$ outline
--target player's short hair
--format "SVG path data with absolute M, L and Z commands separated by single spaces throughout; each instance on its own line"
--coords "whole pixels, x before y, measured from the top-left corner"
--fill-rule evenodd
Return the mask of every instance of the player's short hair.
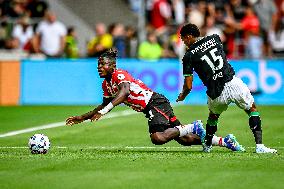
M 99 56 L 99 59 L 107 59 L 110 61 L 108 62 L 114 63 L 116 62 L 116 58 L 117 58 L 118 51 L 114 49 L 110 49 L 108 50 Z
M 180 31 L 180 35 L 184 37 L 184 36 L 188 35 L 192 35 L 194 37 L 199 37 L 200 35 L 200 31 L 198 27 L 194 24 L 189 23 L 189 24 L 184 25 L 181 29 Z

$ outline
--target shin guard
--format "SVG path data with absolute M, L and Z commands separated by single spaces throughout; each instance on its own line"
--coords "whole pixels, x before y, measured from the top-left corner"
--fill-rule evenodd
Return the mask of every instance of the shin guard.
M 212 144 L 212 139 L 217 130 L 217 127 L 219 115 L 215 114 L 210 114 L 207 121 L 206 128 L 206 133 L 205 142 L 207 146 L 211 146 Z
M 251 130 L 252 130 L 255 140 L 256 144 L 262 144 L 262 135 L 261 120 L 258 112 L 252 112 L 248 115 L 250 116 L 249 119 L 249 125 Z

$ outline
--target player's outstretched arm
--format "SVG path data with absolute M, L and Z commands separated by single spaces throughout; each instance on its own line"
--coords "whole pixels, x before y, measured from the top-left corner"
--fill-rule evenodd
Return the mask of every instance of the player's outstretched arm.
M 186 76 L 184 80 L 183 88 L 182 92 L 181 92 L 176 100 L 176 102 L 181 101 L 183 101 L 190 92 L 192 88 L 193 76 Z
M 106 114 L 113 108 L 118 105 L 124 102 L 127 98 L 130 93 L 130 83 L 126 82 L 122 82 L 124 83 L 119 84 L 118 88 L 119 88 L 118 94 L 117 95 L 112 101 L 99 111 L 92 116 L 91 121 L 97 121 L 101 117 Z
M 82 119 L 82 116 L 72 116 L 66 119 L 66 125 L 68 126 L 72 126 L 72 125 L 80 123 L 84 121 L 84 119 Z
M 104 108 L 104 105 L 102 104 L 100 105 L 93 110 L 82 115 L 78 116 L 72 116 L 66 119 L 66 125 L 68 126 L 72 126 L 72 125 L 80 123 L 86 120 L 90 119 L 100 110 Z

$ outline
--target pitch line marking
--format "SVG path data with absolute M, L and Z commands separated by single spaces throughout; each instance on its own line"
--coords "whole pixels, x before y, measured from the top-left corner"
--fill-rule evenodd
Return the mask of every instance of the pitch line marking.
M 88 146 L 86 147 L 76 147 L 79 149 L 86 149 L 109 150 L 113 150 L 118 149 L 116 150 L 123 149 L 127 150 L 131 149 L 135 150 L 136 149 L 156 149 L 175 150 L 190 149 L 188 148 L 199 149 L 203 147 L 201 146 L 197 146 L 179 147 L 165 147 L 159 146 L 161 147 L 151 146 L 126 146 L 122 147 L 102 146 Z M 0 146 L 0 149 L 24 149 L 29 147 L 21 146 Z M 52 148 L 65 149 L 72 148 L 74 147 L 58 146 L 52 146 Z M 282 146 L 280 147 L 270 147 L 273 148 L 280 149 L 284 149 L 284 147 Z M 256 147 L 244 147 L 250 149 Z M 218 147 L 217 145 L 216 147 Z
M 47 124 L 39 126 L 29 128 L 20 130 L 17 130 L 9 132 L 2 134 L 0 134 L 0 138 L 6 137 L 13 136 L 25 133 L 28 133 L 34 131 L 42 130 L 59 127 L 64 126 L 65 126 L 65 122 L 54 122 L 56 123 Z M 131 115 L 139 113 L 132 110 L 125 110 L 123 111 L 122 111 L 110 113 L 101 118 L 101 120 L 103 119 L 107 119 L 122 116 L 124 116 Z M 84 122 L 90 122 L 90 120 L 88 120 Z M 179 106 L 177 105 L 172 105 L 175 106 Z
M 57 122 L 49 124 L 42 125 L 25 129 L 19 130 L 17 130 L 9 132 L 2 134 L 0 134 L 0 138 L 6 137 L 13 136 L 25 133 L 27 133 L 35 131 L 42 130 L 59 127 L 64 126 L 65 126 L 65 121 L 63 122 Z M 126 116 L 136 114 L 138 113 L 132 110 L 125 110 L 123 111 L 110 113 L 100 119 L 108 119 L 122 116 Z M 84 122 L 91 122 L 88 120 Z
M 30 147 L 20 146 L 0 146 L 0 149 L 26 149 Z M 65 149 L 67 149 L 67 147 L 61 146 L 52 146 L 52 148 Z

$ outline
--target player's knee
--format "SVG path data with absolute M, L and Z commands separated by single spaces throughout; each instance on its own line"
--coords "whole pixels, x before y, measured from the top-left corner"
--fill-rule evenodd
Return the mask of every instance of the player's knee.
M 218 120 L 220 115 L 218 114 L 209 114 L 209 116 L 207 120 L 207 125 L 210 126 L 217 126 L 218 124 Z
M 261 120 L 258 112 L 251 112 L 249 119 L 249 125 L 251 130 L 254 131 L 261 131 Z
M 152 133 L 154 134 L 151 134 L 151 142 L 156 145 L 161 145 L 166 143 L 168 141 L 165 141 L 164 136 L 163 138 L 160 134 L 156 133 Z

